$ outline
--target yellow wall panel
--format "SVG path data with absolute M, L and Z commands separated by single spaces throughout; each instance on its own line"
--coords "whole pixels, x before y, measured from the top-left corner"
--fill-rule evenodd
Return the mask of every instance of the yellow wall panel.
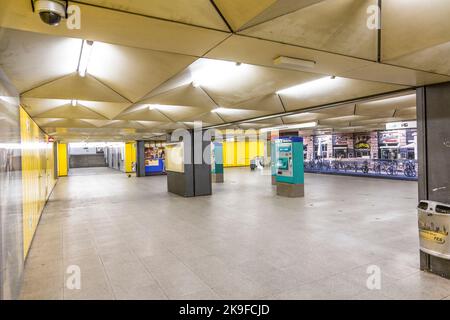
M 43 209 L 48 198 L 56 182 L 56 178 L 54 175 L 54 143 L 48 143 L 48 136 L 43 133 L 37 125 L 24 110 L 20 107 L 20 121 L 22 149 L 22 178 L 23 200 L 23 218 L 24 256 L 27 256 L 34 235 Z
M 67 144 L 63 143 L 58 143 L 58 151 L 57 155 L 58 161 L 58 176 L 60 177 L 64 177 L 68 175 L 68 154 L 67 150 L 68 148 Z
M 226 167 L 235 166 L 236 160 L 236 155 L 234 142 L 230 141 L 225 141 L 223 144 L 223 151 L 224 167 Z

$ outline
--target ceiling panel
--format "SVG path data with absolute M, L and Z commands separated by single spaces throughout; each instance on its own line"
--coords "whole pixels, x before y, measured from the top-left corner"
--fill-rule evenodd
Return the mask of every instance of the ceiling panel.
M 186 119 L 182 120 L 185 122 L 189 122 L 193 123 L 195 121 L 199 121 L 203 122 L 203 126 L 212 125 L 223 123 L 223 121 L 217 113 L 208 111 L 191 117 L 184 118 Z
M 79 119 L 52 119 L 44 118 L 40 119 L 39 118 L 35 119 L 38 125 L 42 127 L 53 128 L 95 128 L 95 125 L 92 124 L 87 121 L 86 121 Z
M 0 65 L 15 87 L 21 93 L 52 80 L 59 78 L 76 71 L 82 42 L 78 39 L 74 39 L 61 37 L 57 37 L 8 29 L 0 29 Z
M 385 124 L 390 122 L 394 122 L 406 120 L 413 120 L 416 118 L 411 118 L 405 117 L 407 118 L 401 117 L 389 117 L 385 118 L 374 118 L 356 121 L 353 121 L 352 124 L 354 126 L 364 126 L 374 124 Z
M 414 119 L 416 119 L 417 115 L 417 112 L 416 107 L 411 107 L 402 109 L 396 111 L 395 116 L 396 117 Z
M 407 67 L 445 75 L 450 75 L 450 59 L 447 58 L 450 56 L 450 41 L 445 43 L 444 43 L 409 54 L 404 55 L 398 58 L 394 59 L 387 60 L 387 62 L 395 65 L 399 65 Z M 446 81 L 450 81 L 450 77 L 446 77 Z M 445 78 L 442 75 L 441 78 Z M 437 78 L 437 74 L 435 77 Z
M 417 70 L 395 66 L 396 65 L 402 65 L 424 70 L 431 71 L 437 70 L 445 72 L 450 64 L 444 57 L 446 55 L 441 53 L 433 58 L 432 56 L 423 57 L 422 64 L 420 62 L 420 55 L 415 54 L 410 57 L 416 62 L 409 64 L 407 56 L 405 59 L 388 61 L 394 65 L 374 63 L 365 66 L 359 67 L 349 71 L 340 73 L 341 76 L 350 78 L 373 81 L 410 86 L 421 86 L 431 84 L 446 82 L 450 81 L 450 77 L 440 74 L 435 74 Z M 443 60 L 437 60 L 440 58 L 444 58 Z M 433 49 L 433 54 L 436 53 Z
M 280 56 L 284 56 L 306 60 L 315 61 L 317 65 L 312 69 L 304 69 L 304 71 L 330 75 L 335 75 L 355 69 L 359 67 L 367 66 L 370 62 L 368 61 L 325 52 L 286 44 L 277 43 L 265 40 L 239 35 L 233 35 L 209 52 L 206 57 L 246 63 L 271 67 L 275 67 L 273 60 Z
M 142 124 L 137 121 L 132 121 L 116 120 L 112 120 L 107 124 L 102 127 L 105 128 L 122 128 L 139 129 L 143 129 L 145 128 Z
M 349 123 L 355 121 L 359 121 L 367 119 L 368 117 L 357 115 L 349 115 L 351 116 L 333 117 L 325 119 L 322 119 L 318 122 L 322 125 L 332 126 L 335 125 L 341 125 L 344 123 Z
M 285 124 L 286 123 L 298 123 L 316 121 L 322 119 L 328 118 L 329 116 L 325 114 L 323 114 L 312 112 L 304 112 L 306 113 L 302 113 L 294 115 L 283 117 L 282 118 Z
M 67 76 L 66 76 L 26 92 L 22 97 L 29 98 L 55 99 L 78 100 L 98 101 L 124 103 L 128 102 L 127 100 L 88 74 L 84 77 L 80 77 L 77 72 Z
M 349 79 L 337 77 L 334 79 L 326 78 L 305 84 L 297 89 L 287 93 L 280 93 L 287 110 L 301 109 L 314 106 L 318 106 L 334 102 L 345 101 L 362 97 L 403 89 L 405 87 L 380 83 Z
M 248 22 L 243 25 L 240 29 L 244 29 L 273 19 L 296 11 L 303 8 L 313 5 L 326 0 L 277 0 L 269 7 Z
M 189 83 L 176 88 L 140 101 L 141 103 L 184 106 L 201 108 L 206 110 L 210 110 L 215 107 L 214 103 L 211 99 L 201 88 L 194 88 L 189 80 Z
M 113 119 L 114 118 L 119 114 L 126 109 L 132 105 L 129 103 L 117 103 L 105 102 L 89 101 L 79 100 L 78 102 L 79 104 L 89 108 L 109 119 Z
M 93 46 L 88 68 L 87 72 L 119 93 L 135 103 L 155 88 L 194 62 L 196 58 L 189 56 L 127 47 L 108 44 L 99 42 L 95 42 Z
M 233 106 L 239 103 L 247 101 L 253 98 L 261 97 L 287 87 L 303 82 L 317 79 L 319 76 L 315 74 L 289 70 L 282 70 L 273 68 L 269 68 L 245 64 L 238 65 L 233 62 L 208 59 L 200 59 L 190 66 L 188 72 L 192 73 L 192 79 L 197 82 L 218 105 L 225 107 Z
M 316 50 L 307 49 L 285 44 L 276 43 L 269 41 L 236 35 L 233 35 L 208 53 L 207 57 L 247 63 L 271 67 L 282 68 L 274 65 L 274 59 L 280 56 L 285 56 L 304 60 L 315 61 L 316 63 L 315 67 L 311 69 L 303 69 L 303 71 L 316 73 L 324 75 L 333 75 L 370 81 L 374 81 L 405 85 L 416 86 L 450 81 L 450 77 L 394 66 L 387 65 L 325 52 Z
M 270 111 L 276 113 L 283 112 L 284 110 L 280 97 L 276 94 L 271 94 L 255 98 L 236 104 L 234 107 L 241 109 L 259 110 Z
M 446 0 L 431 0 L 427 1 L 419 0 L 383 0 L 382 11 L 382 24 L 383 28 L 382 39 L 382 60 L 387 61 L 445 43 L 450 42 L 450 1 Z
M 167 117 L 163 115 L 160 111 L 156 110 L 150 110 L 149 107 L 144 105 L 145 106 L 138 106 L 136 109 L 136 106 L 130 107 L 134 109 L 130 110 L 126 110 L 115 118 L 115 119 L 119 120 L 123 120 L 146 121 L 160 121 L 164 122 L 166 121 L 170 121 Z
M 184 121 L 184 119 L 186 119 L 205 113 L 204 109 L 200 108 L 192 107 L 181 106 L 167 105 L 159 105 L 156 107 L 158 111 L 164 114 L 165 116 L 174 121 Z M 206 112 L 210 112 L 209 109 Z
M 168 21 L 136 15 L 124 12 L 120 12 L 83 4 L 78 4 L 82 13 L 82 25 L 80 29 L 69 30 L 64 22 L 55 28 L 42 23 L 38 15 L 33 13 L 29 1 L 3 0 L 0 3 L 0 26 L 15 29 L 54 35 L 65 36 L 133 47 L 171 52 L 196 56 L 201 56 L 211 48 L 228 37 L 229 33 Z
M 254 118 L 270 114 L 272 113 L 269 111 L 251 110 L 226 108 L 216 113 L 226 122 L 230 122 Z
M 214 0 L 214 2 L 229 24 L 234 31 L 238 30 L 244 25 L 251 20 L 256 17 L 276 2 L 276 0 L 241 0 L 237 1 L 233 0 Z
M 357 104 L 356 109 L 356 114 L 361 115 L 374 116 L 378 115 L 379 116 L 383 115 L 392 116 L 398 109 L 414 107 L 416 106 L 416 94 L 411 94 L 409 95 L 399 96 L 376 100 Z
M 106 120 L 106 118 L 98 113 L 84 106 L 80 105 L 72 106 L 72 104 L 66 104 L 66 105 L 55 108 L 39 114 L 35 115 L 34 118 L 54 118 L 77 119 L 89 119 Z
M 20 103 L 31 117 L 33 117 L 39 114 L 64 105 L 71 103 L 71 100 L 61 99 L 46 99 L 32 98 L 28 98 L 20 97 Z
M 159 18 L 200 26 L 227 31 L 229 31 L 225 23 L 209 0 L 150 0 L 80 0 L 80 2 L 102 6 L 110 8 Z
M 367 10 L 369 6 L 378 4 L 376 0 L 327 0 L 266 22 L 242 31 L 239 33 L 254 37 L 311 48 L 372 60 L 376 61 L 377 55 L 377 30 L 372 30 L 367 27 L 367 21 L 368 17 Z
M 165 122 L 157 121 L 138 121 L 139 125 L 140 124 L 147 129 L 152 129 L 157 128 L 157 127 L 162 125 L 166 123 Z

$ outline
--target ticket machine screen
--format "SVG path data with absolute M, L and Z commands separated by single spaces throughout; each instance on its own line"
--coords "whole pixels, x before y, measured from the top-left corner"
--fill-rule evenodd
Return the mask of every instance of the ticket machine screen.
M 288 177 L 292 177 L 293 175 L 292 162 L 292 144 L 290 143 L 281 143 L 278 147 L 278 157 L 277 166 L 277 175 L 282 176 Z

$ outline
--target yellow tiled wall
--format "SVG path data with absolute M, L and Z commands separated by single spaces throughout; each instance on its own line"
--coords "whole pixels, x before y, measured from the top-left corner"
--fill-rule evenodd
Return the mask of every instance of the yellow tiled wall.
M 223 144 L 223 155 L 224 167 L 249 166 L 251 159 L 257 156 L 264 156 L 264 141 L 225 141 Z
M 23 199 L 23 234 L 24 256 L 27 256 L 30 246 L 38 224 L 42 211 L 49 196 L 56 182 L 54 167 L 54 143 L 49 143 L 47 135 L 44 134 L 37 125 L 24 110 L 20 107 L 20 121 L 22 149 L 22 177 Z

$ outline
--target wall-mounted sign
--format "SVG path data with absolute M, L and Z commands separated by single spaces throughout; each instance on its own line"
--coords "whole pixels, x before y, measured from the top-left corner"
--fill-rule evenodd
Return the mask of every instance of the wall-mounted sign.
M 382 131 L 384 132 L 379 132 L 379 145 L 383 146 L 384 145 L 391 145 L 396 144 L 397 146 L 400 142 L 400 138 L 399 133 L 398 131 Z
M 386 130 L 393 130 L 402 129 L 413 128 L 417 128 L 417 121 L 406 121 L 402 122 L 398 122 L 388 123 L 386 125 Z
M 47 140 L 50 144 L 51 143 L 55 142 L 55 138 L 51 136 L 48 136 Z

